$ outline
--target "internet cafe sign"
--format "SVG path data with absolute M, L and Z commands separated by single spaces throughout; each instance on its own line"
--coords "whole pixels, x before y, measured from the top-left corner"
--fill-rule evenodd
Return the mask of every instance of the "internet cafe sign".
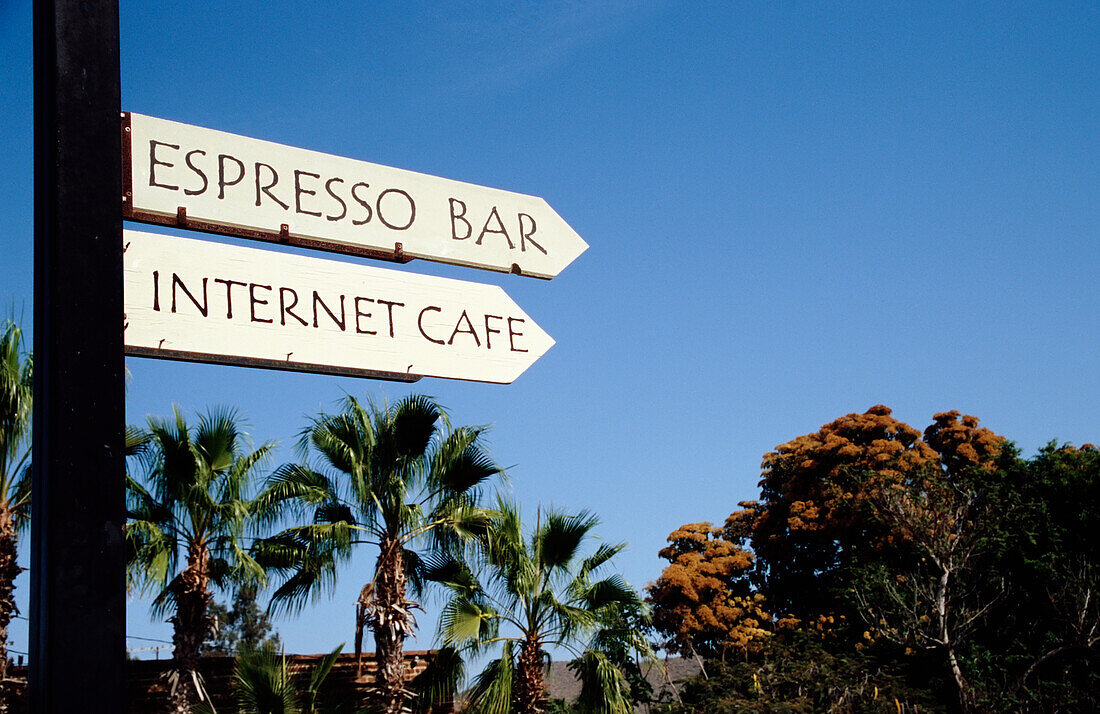
M 509 384 L 553 345 L 553 340 L 498 287 L 345 262 L 172 236 L 124 231 L 125 345 L 129 355 L 411 381 L 427 376 Z
M 541 198 L 493 189 L 131 113 L 123 113 L 124 218 L 287 243 L 347 253 L 401 260 L 415 258 L 552 279 L 588 247 L 582 238 Z

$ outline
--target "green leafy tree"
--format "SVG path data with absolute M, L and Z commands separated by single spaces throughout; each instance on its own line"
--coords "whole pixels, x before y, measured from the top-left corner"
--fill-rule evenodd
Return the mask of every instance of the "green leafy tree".
M 0 328 L 0 689 L 0 712 L 7 710 L 6 685 L 8 663 L 7 644 L 7 632 L 12 616 L 17 613 L 14 594 L 16 578 L 22 570 L 17 563 L 18 548 L 17 535 L 28 524 L 30 513 L 31 482 L 27 465 L 30 451 L 28 441 L 32 394 L 32 357 L 23 349 L 21 329 L 8 320 Z
M 245 534 L 277 519 L 282 502 L 276 492 L 253 493 L 258 471 L 274 446 L 268 442 L 249 452 L 238 415 L 232 410 L 211 410 L 201 415 L 197 425 L 189 425 L 178 408 L 171 419 L 150 418 L 142 435 L 131 430 L 130 440 L 144 444 L 137 458 L 140 476 L 128 478 L 128 576 L 131 588 L 154 595 L 153 616 L 169 616 L 173 627 L 173 656 L 176 672 L 171 711 L 186 714 L 193 698 L 192 683 L 199 682 L 196 667 L 202 644 L 211 634 L 214 624 L 212 613 L 213 588 L 227 588 L 233 585 L 259 586 L 265 583 L 265 572 L 248 551 Z
M 419 606 L 408 597 L 410 590 L 418 592 L 422 581 L 423 552 L 456 547 L 486 528 L 490 514 L 478 506 L 481 486 L 502 472 L 480 445 L 483 429 L 464 427 L 446 430 L 446 415 L 433 399 L 413 394 L 388 407 L 365 405 L 348 395 L 337 414 L 318 414 L 300 436 L 299 447 L 303 462 L 312 458 L 312 465 L 301 464 L 281 468 L 270 482 L 270 489 L 302 500 L 312 511 L 311 524 L 292 527 L 258 545 L 262 561 L 286 577 L 273 596 L 274 607 L 299 608 L 335 583 L 337 565 L 347 560 L 358 545 L 378 547 L 378 559 L 360 598 L 355 649 L 359 660 L 364 626 L 374 634 L 378 671 L 374 705 L 388 714 L 406 711 L 410 705 L 403 646 L 416 627 L 414 611 Z
M 839 714 L 907 714 L 945 712 L 928 692 L 907 682 L 903 668 L 857 651 L 838 652 L 823 646 L 820 639 L 804 636 L 786 639 L 772 639 L 764 650 L 745 661 L 714 661 L 706 676 L 698 675 L 680 685 L 679 701 L 658 704 L 650 711 L 661 714 L 755 714 L 762 712 L 773 714 L 808 714 L 812 712 L 829 712 Z
M 1004 593 L 978 633 L 968 655 L 968 663 L 985 685 L 981 704 L 996 711 L 1017 708 L 1038 711 L 1100 711 L 1100 540 L 1093 534 L 1100 519 L 1100 450 L 1089 444 L 1079 447 L 1051 442 L 1032 458 L 1009 464 L 1000 500 L 1004 505 L 1001 534 L 1005 541 L 1003 556 L 990 570 L 1005 577 Z
M 585 511 L 573 516 L 554 511 L 541 516 L 533 532 L 525 538 L 518 509 L 512 504 L 501 502 L 492 528 L 484 539 L 478 573 L 456 561 L 440 562 L 431 575 L 453 592 L 441 615 L 440 634 L 445 646 L 469 653 L 481 653 L 500 645 L 502 652 L 476 679 L 470 696 L 472 711 L 496 714 L 537 714 L 547 709 L 543 670 L 550 646 L 563 648 L 577 656 L 572 665 L 583 683 L 578 707 L 585 712 L 624 713 L 632 711 L 629 682 L 608 654 L 625 646 L 649 653 L 649 645 L 631 624 L 631 615 L 645 611 L 638 594 L 618 575 L 596 578 L 624 545 L 600 544 L 592 555 L 584 556 L 582 550 L 599 520 Z
M 215 630 L 213 636 L 204 644 L 203 653 L 226 655 L 258 650 L 278 651 L 280 647 L 280 639 L 266 610 L 260 608 L 257 602 L 257 589 L 253 586 L 242 586 L 235 590 L 232 601 L 228 606 L 218 603 L 212 603 L 211 612 L 215 622 Z

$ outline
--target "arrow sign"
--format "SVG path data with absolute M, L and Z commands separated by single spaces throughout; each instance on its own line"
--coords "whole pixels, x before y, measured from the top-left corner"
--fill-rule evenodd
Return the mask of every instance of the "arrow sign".
M 136 114 L 123 113 L 123 216 L 129 219 L 401 261 L 415 258 L 552 279 L 587 248 L 587 244 L 543 199 L 311 151 Z
M 499 287 L 349 263 L 128 230 L 124 234 L 125 345 L 131 355 L 411 381 L 426 376 L 509 384 L 555 343 Z

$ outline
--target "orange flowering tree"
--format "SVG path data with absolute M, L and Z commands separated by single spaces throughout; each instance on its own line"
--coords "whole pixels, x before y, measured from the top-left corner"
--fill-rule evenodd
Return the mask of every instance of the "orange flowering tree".
M 812 619 L 823 613 L 846 609 L 838 594 L 846 592 L 852 569 L 868 557 L 880 558 L 898 539 L 893 527 L 869 517 L 873 510 L 872 496 L 888 487 L 924 478 L 937 462 L 937 453 L 921 439 L 920 431 L 892 417 L 890 408 L 878 404 L 862 414 L 848 414 L 821 427 L 817 432 L 804 435 L 781 445 L 763 457 L 760 508 L 753 528 L 751 544 L 760 561 L 767 592 L 775 607 L 801 618 Z
M 649 600 L 654 606 L 654 628 L 665 637 L 665 649 L 686 655 L 722 658 L 730 649 L 748 653 L 762 646 L 769 634 L 767 627 L 770 617 L 764 606 L 764 597 L 752 589 L 749 579 L 755 556 L 743 546 L 755 512 L 755 504 L 743 501 L 741 510 L 731 515 L 723 528 L 715 528 L 709 523 L 685 524 L 669 535 L 667 547 L 660 551 L 660 556 L 670 562 L 659 579 L 647 589 Z
M 849 414 L 777 447 L 763 457 L 759 502 L 742 503 L 720 529 L 703 522 L 677 528 L 660 554 L 670 563 L 650 590 L 655 622 L 674 651 L 712 656 L 736 652 L 755 676 L 789 665 L 814 648 L 871 667 L 849 690 L 860 692 L 882 665 L 914 682 L 927 682 L 920 695 L 961 712 L 987 710 L 1100 710 L 1100 540 L 1093 535 L 1100 518 L 1100 451 L 1088 444 L 1078 449 L 1051 443 L 1032 460 L 1023 460 L 1010 442 L 959 411 L 937 413 L 924 433 L 894 418 L 881 404 L 861 414 Z M 745 696 L 765 696 L 758 686 Z

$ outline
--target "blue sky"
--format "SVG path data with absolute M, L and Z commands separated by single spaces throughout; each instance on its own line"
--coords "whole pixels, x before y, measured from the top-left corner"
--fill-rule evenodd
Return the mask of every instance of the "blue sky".
M 896 3 L 564 2 L 320 3 L 252 2 L 214 4 L 122 2 L 122 97 L 125 110 L 543 197 L 592 247 L 552 282 L 416 262 L 408 270 L 501 285 L 558 343 L 510 387 L 426 379 L 411 387 L 321 376 L 130 359 L 129 419 L 218 404 L 237 405 L 249 418 L 256 440 L 278 439 L 284 459 L 305 415 L 330 407 L 345 393 L 395 400 L 411 389 L 435 396 L 460 424 L 490 424 L 493 455 L 510 468 L 512 493 L 531 514 L 538 504 L 598 512 L 603 538 L 631 544 L 621 560 L 622 572 L 638 587 L 658 577 L 664 537 L 683 522 L 721 521 L 741 500 L 755 497 L 761 454 L 844 413 L 883 403 L 919 429 L 948 408 L 971 413 L 1030 453 L 1050 439 L 1079 443 L 1100 440 L 1100 307 L 1095 280 L 1100 271 L 1100 12 L 1095 3 Z M 32 125 L 30 2 L 0 0 L 0 126 L 1 303 L 31 321 Z M 353 637 L 353 603 L 374 555 L 365 552 L 346 570 L 333 597 L 278 627 L 290 651 L 322 652 Z M 143 601 L 133 600 L 128 613 L 130 635 L 168 639 L 168 625 L 151 621 Z M 430 646 L 435 614 L 421 616 L 420 648 Z M 13 649 L 25 651 L 26 628 L 15 627 Z

